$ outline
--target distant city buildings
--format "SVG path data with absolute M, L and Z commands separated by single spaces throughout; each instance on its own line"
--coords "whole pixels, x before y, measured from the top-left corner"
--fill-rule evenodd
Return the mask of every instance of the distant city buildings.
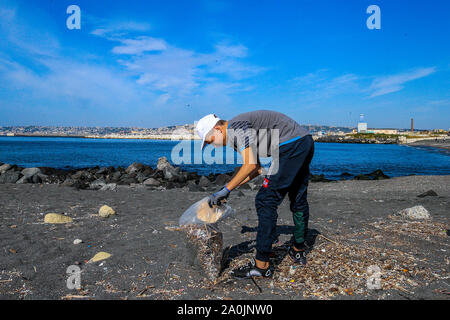
M 109 138 L 126 139 L 170 139 L 174 140 L 199 139 L 195 132 L 193 123 L 184 125 L 177 125 L 158 128 L 115 127 L 94 127 L 30 126 L 16 126 L 0 127 L 0 136 L 36 136 L 61 137 Z M 307 128 L 314 137 L 337 136 L 344 136 L 357 133 L 399 135 L 412 135 L 410 129 L 380 128 L 368 128 L 367 124 L 364 120 L 364 116 L 362 113 L 357 128 L 351 127 L 342 127 L 319 125 L 302 125 L 306 130 Z M 449 132 L 443 129 L 425 130 L 419 130 L 415 129 L 413 136 L 446 134 Z
M 368 128 L 367 123 L 364 119 L 364 114 L 360 114 L 360 119 L 357 126 L 357 130 L 354 130 L 354 133 L 363 133 L 382 134 L 399 134 L 399 130 L 398 129 L 388 128 Z

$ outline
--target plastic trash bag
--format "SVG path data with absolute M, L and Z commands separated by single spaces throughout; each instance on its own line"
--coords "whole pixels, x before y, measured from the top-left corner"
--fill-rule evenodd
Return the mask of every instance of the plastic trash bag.
M 225 204 L 218 206 L 209 207 L 208 201 L 208 197 L 206 197 L 190 206 L 182 215 L 179 220 L 179 226 L 190 225 L 209 224 L 213 224 L 227 217 L 235 212 L 229 205 Z

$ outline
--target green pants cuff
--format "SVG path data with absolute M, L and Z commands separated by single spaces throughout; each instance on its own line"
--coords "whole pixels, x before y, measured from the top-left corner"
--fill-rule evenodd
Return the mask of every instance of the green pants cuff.
M 293 213 L 294 227 L 294 237 L 296 242 L 299 243 L 303 243 L 305 240 L 305 228 L 304 215 L 302 211 Z

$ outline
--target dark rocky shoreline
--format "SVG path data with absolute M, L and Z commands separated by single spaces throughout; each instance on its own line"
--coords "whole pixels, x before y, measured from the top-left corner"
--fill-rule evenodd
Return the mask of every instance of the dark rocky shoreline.
M 20 184 L 27 183 L 58 184 L 73 187 L 77 189 L 103 190 L 115 190 L 118 185 L 142 185 L 154 189 L 186 188 L 190 191 L 207 191 L 216 189 L 229 181 L 237 171 L 219 174 L 210 174 L 204 177 L 195 172 L 182 171 L 180 167 L 171 166 L 166 157 L 160 157 L 156 168 L 137 162 L 133 163 L 126 168 L 122 167 L 96 167 L 66 170 L 47 167 L 25 168 L 15 165 L 0 163 L 0 183 L 11 183 Z M 376 170 L 370 173 L 355 175 L 345 172 L 341 174 L 340 180 L 371 180 L 390 179 L 380 170 Z M 262 183 L 263 175 L 240 187 L 240 189 L 256 189 Z M 337 180 L 327 179 L 323 174 L 319 175 L 310 174 L 310 182 L 332 182 Z

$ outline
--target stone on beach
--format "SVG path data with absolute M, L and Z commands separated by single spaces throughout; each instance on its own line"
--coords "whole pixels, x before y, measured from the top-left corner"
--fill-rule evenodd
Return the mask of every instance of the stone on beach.
M 203 176 L 201 176 L 199 180 L 198 186 L 202 187 L 206 187 L 210 185 L 210 181 L 207 177 Z
M 34 167 L 35 168 L 26 168 L 21 171 L 22 175 L 27 178 L 30 178 L 36 174 L 40 173 L 42 171 L 38 168 Z
M 73 221 L 73 219 L 72 218 L 61 214 L 53 213 L 49 213 L 45 215 L 44 220 L 45 223 L 56 224 L 65 223 L 69 223 Z
M 2 174 L 11 168 L 11 165 L 6 163 L 0 166 L 0 174 Z
M 225 185 L 227 183 L 231 180 L 231 176 L 230 176 L 226 174 L 220 174 L 216 177 L 215 182 L 215 184 L 220 185 Z
M 129 165 L 125 171 L 127 174 L 132 173 L 140 171 L 144 169 L 144 165 L 142 163 L 134 162 L 130 166 Z
M 158 159 L 157 166 L 157 170 L 163 172 L 164 179 L 172 181 L 178 179 L 176 178 L 180 177 L 181 172 L 179 167 L 176 168 L 171 165 L 167 158 L 163 156 Z
M 165 156 L 158 158 L 157 166 L 157 170 L 163 171 L 165 167 L 172 167 L 172 166 L 168 160 Z
M 99 210 L 99 215 L 102 217 L 106 218 L 110 216 L 115 214 L 115 211 L 110 207 L 106 205 L 103 205 Z
M 0 175 L 0 183 L 16 183 L 19 179 L 20 178 L 20 174 L 19 172 L 11 171 L 7 171 Z
M 433 196 L 438 196 L 438 194 L 433 190 L 431 189 L 417 196 L 417 197 L 424 198 L 422 197 Z
M 146 179 L 143 183 L 144 185 L 151 186 L 158 186 L 162 183 L 156 179 L 152 178 L 150 178 Z
M 105 191 L 109 190 L 112 191 L 116 191 L 117 187 L 117 184 L 115 183 L 110 183 L 103 185 L 100 189 L 100 191 Z
M 89 184 L 89 188 L 92 189 L 99 189 L 106 185 L 106 181 L 105 183 L 104 179 L 98 179 L 94 181 Z
M 107 259 L 112 255 L 106 252 L 99 252 L 93 256 L 89 261 L 90 262 L 96 262 Z
M 28 177 L 24 176 L 23 176 L 18 180 L 16 181 L 16 185 L 17 184 L 29 183 L 30 181 L 30 179 Z
M 398 212 L 399 215 L 403 217 L 411 219 L 418 220 L 430 219 L 432 217 L 431 216 L 427 209 L 420 205 L 404 209 Z

